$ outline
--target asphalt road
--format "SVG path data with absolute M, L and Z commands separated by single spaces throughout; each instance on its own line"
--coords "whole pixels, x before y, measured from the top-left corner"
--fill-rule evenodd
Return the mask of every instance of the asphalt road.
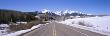
M 53 22 L 51 23 L 50 23 L 45 26 L 39 28 L 28 33 L 23 35 L 24 36 L 107 36 L 105 35 L 104 35 L 97 33 L 85 30 L 73 27 L 65 25 L 60 23 Z

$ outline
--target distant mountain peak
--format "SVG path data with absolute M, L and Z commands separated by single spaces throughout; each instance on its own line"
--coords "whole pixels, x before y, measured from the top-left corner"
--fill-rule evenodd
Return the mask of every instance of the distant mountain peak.
M 67 13 L 70 14 L 75 13 L 84 14 L 82 12 L 70 10 L 64 10 L 62 11 L 58 11 L 54 12 L 55 14 L 60 15 L 66 15 Z
M 50 12 L 50 10 L 44 9 L 43 8 L 42 13 Z
M 75 13 L 80 14 L 85 14 L 87 13 L 83 13 L 79 11 L 67 10 L 69 9 L 65 10 L 61 10 L 52 12 L 50 11 L 52 10 L 44 9 L 43 8 L 42 13 L 46 13 L 46 12 L 50 13 L 54 13 L 54 14 L 62 16 L 61 15 L 71 14 Z M 88 13 L 87 15 L 89 15 Z M 90 15 L 91 15 L 91 14 L 90 13 Z

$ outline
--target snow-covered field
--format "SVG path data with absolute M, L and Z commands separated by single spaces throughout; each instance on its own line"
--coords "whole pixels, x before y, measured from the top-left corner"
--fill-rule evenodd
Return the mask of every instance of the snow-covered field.
M 1 36 L 17 36 L 30 31 L 39 27 L 43 26 L 45 24 L 40 24 L 35 26 L 34 26 L 30 29 L 17 31 L 16 32 L 4 35 L 0 35 Z
M 79 25 L 87 27 L 90 29 L 94 29 L 93 30 L 105 33 L 110 34 L 110 16 L 105 16 L 101 17 L 94 17 L 82 18 L 69 19 L 68 19 L 64 21 L 59 22 L 61 23 L 72 26 L 77 25 Z

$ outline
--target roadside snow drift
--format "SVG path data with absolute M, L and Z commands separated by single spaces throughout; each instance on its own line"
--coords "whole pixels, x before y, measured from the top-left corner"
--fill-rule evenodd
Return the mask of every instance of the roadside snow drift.
M 12 33 L 5 35 L 2 36 L 18 36 L 22 34 L 30 31 L 39 27 L 43 26 L 43 24 L 38 24 L 40 25 L 33 26 L 31 29 L 23 30 Z
M 60 22 L 61 23 L 72 26 L 73 25 L 78 25 L 85 26 L 89 28 L 93 29 L 100 32 L 109 33 L 110 35 L 110 16 L 105 16 L 103 17 L 94 17 L 82 18 L 69 19 L 64 21 Z
M 9 29 L 9 25 L 5 24 L 0 24 L 0 36 L 3 35 L 8 34 Z

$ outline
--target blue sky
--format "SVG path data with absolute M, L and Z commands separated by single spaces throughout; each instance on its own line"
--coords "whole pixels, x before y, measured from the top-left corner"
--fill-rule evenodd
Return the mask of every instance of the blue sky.
M 54 11 L 58 10 L 56 9 L 62 10 L 66 10 L 67 9 L 72 10 L 79 11 L 87 13 L 98 14 L 109 14 L 110 12 L 110 0 L 0 0 L 0 9 L 8 9 L 22 11 L 35 11 L 44 9 L 48 9 Z

